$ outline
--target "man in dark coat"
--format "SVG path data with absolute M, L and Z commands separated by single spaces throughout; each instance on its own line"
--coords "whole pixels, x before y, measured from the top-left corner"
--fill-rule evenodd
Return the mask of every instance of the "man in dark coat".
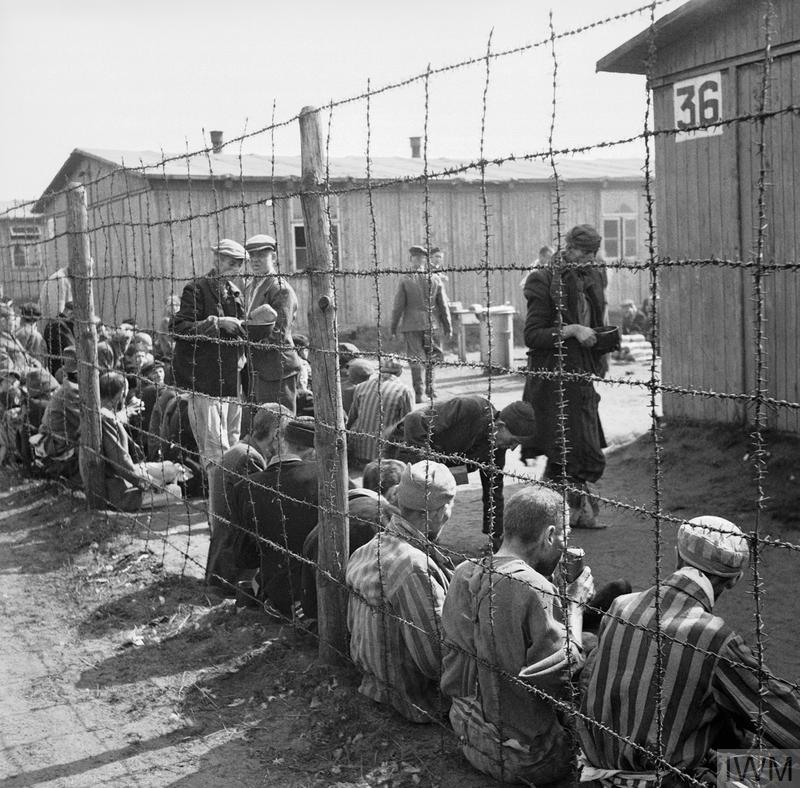
M 423 459 L 429 439 L 432 459 L 454 468 L 463 465 L 470 471 L 479 470 L 483 493 L 483 533 L 492 535 L 495 545 L 499 545 L 503 531 L 503 472 L 506 450 L 528 441 L 535 428 L 533 411 L 527 403 L 515 401 L 499 412 L 487 398 L 477 395 L 467 395 L 437 402 L 409 413 L 391 433 L 390 441 L 402 444 L 396 450 L 397 458 L 412 462 Z
M 606 374 L 605 356 L 593 349 L 597 342 L 595 327 L 603 326 L 606 309 L 604 270 L 594 263 L 601 241 L 599 234 L 591 225 L 578 225 L 566 235 L 566 249 L 554 258 L 550 267 L 533 271 L 526 280 L 525 291 L 528 305 L 524 336 L 528 350 L 528 370 L 524 398 L 535 409 L 537 430 L 534 444 L 548 459 L 546 478 L 559 481 L 566 475 L 567 483 L 586 492 L 588 483 L 597 481 L 604 471 L 605 459 L 602 450 L 606 444 L 598 412 L 599 396 L 590 380 L 559 379 L 559 346 L 562 350 L 563 373 L 588 376 Z M 587 503 L 587 496 L 579 491 L 567 494 L 571 509 L 571 526 L 576 527 L 604 527 L 596 522 L 595 504 Z M 563 428 L 559 417 L 563 401 Z
M 236 563 L 242 573 L 248 569 L 258 569 L 258 598 L 270 601 L 276 609 L 286 616 L 292 616 L 294 604 L 302 600 L 302 560 L 295 557 L 302 555 L 304 542 L 318 522 L 318 491 L 319 471 L 314 454 L 314 418 L 301 417 L 290 420 L 278 437 L 275 452 L 264 471 L 250 475 L 234 487 L 230 509 L 234 525 L 239 528 L 242 535 L 237 552 Z
M 239 374 L 244 362 L 244 335 L 242 327 L 244 308 L 241 292 L 232 281 L 240 272 L 246 257 L 245 249 L 235 241 L 224 239 L 213 250 L 216 254 L 216 266 L 205 276 L 189 282 L 183 290 L 180 309 L 175 315 L 173 327 L 175 339 L 173 370 L 175 385 L 191 392 L 190 414 L 191 426 L 206 470 L 220 462 L 224 453 L 237 441 L 240 433 L 241 406 L 232 399 L 240 396 Z

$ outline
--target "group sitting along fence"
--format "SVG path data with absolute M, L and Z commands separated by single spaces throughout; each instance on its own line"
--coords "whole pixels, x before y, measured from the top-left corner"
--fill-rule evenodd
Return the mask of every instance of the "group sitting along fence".
M 109 454 L 104 439 L 100 376 L 106 369 L 103 344 L 110 345 L 130 383 L 140 394 L 149 381 L 135 355 L 113 345 L 131 324 L 172 348 L 176 341 L 214 348 L 220 360 L 218 390 L 169 386 L 193 408 L 201 408 L 203 398 L 244 406 L 246 421 L 267 403 L 228 393 L 222 358 L 227 347 L 252 366 L 254 352 L 284 352 L 286 342 L 182 333 L 160 307 L 186 291 L 214 262 L 210 249 L 226 238 L 241 241 L 261 233 L 277 239 L 277 273 L 299 293 L 300 321 L 307 325 L 318 488 L 313 495 L 320 530 L 317 561 L 294 546 L 285 521 L 274 539 L 247 532 L 264 550 L 316 571 L 318 586 L 317 634 L 323 660 L 348 659 L 347 609 L 354 591 L 344 582 L 349 554 L 348 485 L 358 474 L 348 467 L 348 440 L 370 438 L 379 464 L 405 447 L 389 429 L 380 401 L 375 429 L 365 434 L 347 428 L 342 393 L 342 341 L 354 341 L 375 372 L 390 360 L 422 365 L 421 379 L 464 367 L 485 375 L 487 400 L 495 400 L 498 376 L 519 375 L 519 400 L 524 381 L 551 381 L 558 447 L 549 460 L 560 471 L 539 480 L 496 463 L 496 432 L 490 429 L 486 463 L 436 447 L 432 419 L 418 457 L 480 469 L 492 485 L 502 481 L 552 488 L 574 501 L 587 491 L 567 470 L 571 443 L 569 386 L 574 383 L 640 387 L 648 390 L 653 462 L 652 501 L 631 503 L 594 495 L 590 498 L 611 510 L 635 512 L 652 523 L 655 596 L 663 594 L 665 543 L 684 521 L 663 508 L 660 399 L 711 399 L 722 409 L 740 407 L 752 423 L 751 463 L 758 490 L 752 529 L 747 534 L 755 615 L 755 681 L 761 691 L 772 680 L 796 693 L 798 686 L 770 675 L 764 663 L 762 556 L 766 550 L 799 551 L 800 545 L 766 535 L 762 530 L 767 420 L 776 411 L 796 414 L 800 404 L 771 387 L 766 364 L 768 276 L 797 277 L 797 262 L 769 257 L 772 199 L 769 191 L 772 124 L 797 122 L 797 104 L 770 102 L 774 9 L 766 2 L 761 10 L 760 80 L 754 109 L 689 123 L 653 124 L 650 87 L 659 88 L 654 69 L 660 52 L 654 3 L 560 34 L 552 27 L 541 41 L 499 53 L 492 50 L 466 61 L 424 71 L 405 80 L 338 101 L 323 109 L 307 107 L 297 116 L 193 152 L 125 163 L 76 150 L 74 167 L 35 205 L 48 219 L 42 226 L 28 206 L 14 206 L 1 216 L 18 227 L 44 227 L 44 239 L 31 232 L 22 253 L 47 265 L 33 268 L 17 265 L 17 240 L 3 245 L 5 290 L 36 300 L 48 274 L 66 268 L 74 313 L 64 316 L 64 304 L 42 316 L 52 326 L 69 322 L 76 350 L 80 414 L 80 477 L 89 507 L 108 507 Z M 486 319 L 487 347 L 481 361 L 437 354 L 432 344 L 439 288 L 450 287 L 467 302 L 479 301 L 484 309 L 521 296 L 520 281 L 541 242 L 552 240 L 556 252 L 552 268 L 561 274 L 569 227 L 598 221 L 597 207 L 585 216 L 576 186 L 562 175 L 573 155 L 601 151 L 638 140 L 646 150 L 640 196 L 645 207 L 639 229 L 647 255 L 627 255 L 622 236 L 617 259 L 591 260 L 592 270 L 644 282 L 651 306 L 649 339 L 666 357 L 663 375 L 654 351 L 646 380 L 606 376 L 605 369 L 575 369 L 564 337 L 567 291 L 558 284 L 552 368 L 519 369 L 513 358 L 498 360 L 496 325 Z M 667 188 L 654 185 L 653 148 L 662 142 L 666 157 L 677 136 L 745 126 L 756 135 L 752 166 L 756 175 L 748 213 L 755 225 L 751 248 L 741 258 L 663 254 L 656 239 L 655 198 L 670 199 Z M 626 139 L 567 149 L 556 148 L 558 42 L 635 14 L 649 14 L 645 71 L 649 79 L 642 130 Z M 676 331 L 660 332 L 660 309 L 670 310 L 661 282 L 672 271 L 691 273 L 700 291 L 719 269 L 741 273 L 752 303 L 746 326 L 731 326 L 749 341 L 746 386 L 732 379 L 724 391 L 671 378 L 666 359 L 675 356 Z M 548 52 L 552 62 L 553 90 L 549 137 L 540 150 L 488 159 L 484 154 L 493 65 L 536 51 Z M 469 69 L 483 69 L 480 152 L 474 161 L 437 165 L 428 158 L 432 82 Z M 417 85 L 423 87 L 424 131 L 415 171 L 391 178 L 377 163 L 370 143 L 375 99 Z M 427 339 L 418 357 L 389 337 L 395 327 L 390 305 L 406 267 L 400 263 L 408 246 L 445 246 L 470 223 L 473 264 L 457 259 L 435 267 L 432 254 L 422 254 L 418 277 L 425 282 Z M 504 167 L 544 167 L 547 236 L 541 239 L 522 225 L 513 246 L 517 254 L 499 251 L 509 222 L 496 221 L 497 175 Z M 193 467 L 197 493 L 184 498 L 185 486 L 155 485 L 184 505 L 205 513 L 221 456 L 203 454 L 203 443 L 178 416 L 176 462 Z M 366 146 L 361 177 L 340 176 L 329 152 L 336 113 L 355 104 L 365 108 Z M 662 695 L 668 664 L 657 664 L 658 745 L 644 748 L 612 729 L 605 732 L 640 751 L 660 779 L 679 774 L 687 784 L 701 784 L 665 760 L 661 714 L 671 699 Z M 601 724 L 579 710 L 577 686 L 568 695 L 546 692 L 490 663 L 481 665 L 549 703 L 566 717 L 595 727 Z M 31 374 L 21 374 L 22 423 L 9 399 L 4 415 L 6 437 L 16 429 L 27 442 L 40 425 L 23 422 L 34 412 Z M 302 156 L 300 174 L 273 150 L 276 131 L 299 124 Z M 489 497 L 486 553 L 490 574 L 496 500 Z M 342 304 L 363 329 L 364 342 L 341 328 Z M 272 154 L 261 158 L 242 154 L 242 145 L 271 140 Z M 246 296 L 259 287 L 259 275 L 244 267 L 240 281 Z M 40 361 L 54 370 L 66 362 L 63 343 Z M 165 442 L 151 422 L 139 424 L 139 440 Z M 657 614 L 654 633 L 662 657 L 670 639 Z M 284 504 L 303 503 L 281 488 L 280 478 L 271 493 Z M 446 213 L 466 209 L 465 223 L 445 228 Z M 466 551 L 446 550 L 451 562 L 483 560 Z M 563 578 L 558 584 L 558 600 L 565 611 L 570 603 Z M 299 588 L 290 587 L 290 604 L 296 615 L 301 599 Z M 398 613 L 381 603 L 374 612 L 390 620 Z M 422 408 L 437 402 L 430 387 L 422 392 Z M 216 375 L 218 370 L 195 367 L 196 376 Z M 347 232 L 363 235 L 361 246 L 346 239 Z M 34 464 L 30 448 L 22 445 L 21 458 Z M 146 459 L 159 464 L 168 458 L 163 451 Z M 233 519 L 225 524 L 233 531 L 247 529 Z M 224 433 L 225 425 L 206 423 L 206 429 Z M 46 287 L 65 287 L 55 274 Z M 223 579 L 238 594 L 249 590 Z M 764 735 L 760 708 L 756 735 Z M 197 414 L 188 413 L 188 424 L 199 424 Z M 574 637 L 566 620 L 567 642 Z

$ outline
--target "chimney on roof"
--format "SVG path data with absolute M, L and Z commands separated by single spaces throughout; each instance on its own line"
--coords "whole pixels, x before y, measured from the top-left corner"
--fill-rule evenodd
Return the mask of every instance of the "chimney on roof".
M 417 136 L 414 136 L 409 138 L 411 149 L 411 157 L 417 159 L 421 158 L 421 137 Z
M 221 153 L 223 148 L 223 131 L 219 130 L 210 130 L 210 135 L 212 150 L 215 154 Z

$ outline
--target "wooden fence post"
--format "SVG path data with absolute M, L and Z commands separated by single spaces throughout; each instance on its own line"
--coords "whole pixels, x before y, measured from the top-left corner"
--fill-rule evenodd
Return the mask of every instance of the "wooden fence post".
M 67 209 L 67 232 L 69 244 L 68 259 L 68 273 L 72 282 L 74 315 L 74 333 L 78 366 L 78 382 L 80 394 L 81 425 L 80 436 L 79 467 L 89 508 L 105 508 L 105 468 L 102 453 L 102 433 L 100 413 L 99 373 L 97 355 L 97 337 L 93 293 L 93 262 L 90 255 L 86 193 L 81 183 L 71 182 L 66 193 Z
M 349 549 L 348 508 L 348 468 L 337 349 L 336 305 L 334 297 L 330 240 L 330 225 L 321 191 L 323 185 L 322 135 L 318 109 L 305 106 L 300 116 L 302 178 L 301 199 L 308 251 L 309 297 L 308 313 L 316 425 L 315 448 L 320 475 L 319 482 L 319 512 L 320 534 L 318 556 L 318 604 L 319 658 L 328 663 L 339 661 L 346 649 L 347 639 L 346 625 L 347 593 L 344 583 Z

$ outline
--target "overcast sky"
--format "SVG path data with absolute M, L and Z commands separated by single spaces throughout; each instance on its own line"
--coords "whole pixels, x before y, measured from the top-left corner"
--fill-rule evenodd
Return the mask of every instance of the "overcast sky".
M 370 78 L 373 88 L 403 80 L 432 69 L 483 55 L 492 29 L 492 51 L 502 51 L 547 39 L 550 3 L 543 0 L 336 0 L 138 0 L 132 3 L 115 0 L 0 0 L 0 54 L 3 109 L 0 133 L 0 199 L 39 197 L 74 147 L 179 152 L 204 146 L 204 130 L 223 129 L 227 139 L 269 125 L 274 110 L 276 121 L 291 119 L 304 105 L 322 105 L 363 92 Z M 643 128 L 645 99 L 644 77 L 595 73 L 595 61 L 649 25 L 650 10 L 556 41 L 558 99 L 554 143 L 557 148 L 597 144 L 637 135 Z M 491 61 L 484 140 L 487 154 L 499 156 L 546 150 L 552 103 L 553 60 L 548 44 Z M 433 76 L 429 82 L 428 151 L 429 157 L 478 157 L 486 61 Z M 409 156 L 408 136 L 423 134 L 425 119 L 424 80 L 373 98 L 371 113 L 371 156 Z M 643 5 L 635 0 L 561 0 L 552 13 L 556 32 L 567 31 Z M 358 101 L 333 111 L 331 155 L 365 154 L 367 143 L 366 102 Z M 276 132 L 273 144 L 277 155 L 299 154 L 297 123 Z M 243 151 L 269 154 L 273 140 L 260 134 L 244 142 Z M 640 156 L 640 145 L 593 150 L 587 156 Z M 679 7 L 681 0 L 667 0 L 656 7 L 657 18 Z

